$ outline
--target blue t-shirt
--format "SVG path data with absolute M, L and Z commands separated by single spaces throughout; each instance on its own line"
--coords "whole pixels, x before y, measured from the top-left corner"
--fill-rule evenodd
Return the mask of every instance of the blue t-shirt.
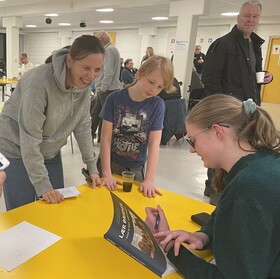
M 123 89 L 112 93 L 108 96 L 99 116 L 109 122 L 113 123 L 113 128 L 111 150 L 111 160 L 120 165 L 127 168 L 136 168 L 144 165 L 147 159 L 147 150 L 150 131 L 163 130 L 164 108 L 164 102 L 159 96 L 152 97 L 140 102 L 133 101 L 129 96 L 128 89 Z

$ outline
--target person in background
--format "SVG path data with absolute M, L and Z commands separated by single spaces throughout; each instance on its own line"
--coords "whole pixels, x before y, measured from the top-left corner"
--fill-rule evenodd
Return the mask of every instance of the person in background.
M 158 56 L 153 56 L 142 65 L 137 72 L 135 81 L 126 88 L 115 92 L 109 95 L 104 106 L 99 116 L 103 119 L 100 150 L 101 166 L 97 166 L 102 173 L 103 181 L 101 185 L 105 185 L 110 190 L 117 190 L 117 184 L 123 184 L 111 175 L 113 173 L 121 175 L 122 171 L 127 170 L 132 170 L 135 174 L 135 180 L 142 182 L 139 189 L 145 196 L 154 197 L 156 193 L 161 194 L 155 187 L 154 179 L 158 160 L 161 137 L 163 127 L 164 111 L 164 102 L 161 98 L 157 96 L 162 89 L 170 91 L 175 90 L 172 84 L 173 78 L 173 66 L 170 60 L 164 57 Z M 144 168 L 147 161 L 147 166 L 144 174 Z
M 75 40 L 69 50 L 64 48 L 54 52 L 50 62 L 39 66 L 29 71 L 20 79 L 14 92 L 5 104 L 0 117 L 0 152 L 10 160 L 10 165 L 6 172 L 7 176 L 4 185 L 4 193 L 7 211 L 31 202 L 38 198 L 42 198 L 48 203 L 57 203 L 63 201 L 63 196 L 55 189 L 64 187 L 63 171 L 60 150 L 67 143 L 67 139 L 73 131 L 81 152 L 83 161 L 86 165 L 91 177 L 93 187 L 101 183 L 96 166 L 96 159 L 92 144 L 90 128 L 90 82 L 100 74 L 105 51 L 99 39 L 89 35 L 83 35 Z
M 166 91 L 166 89 L 161 90 L 161 92 L 157 95 L 160 97 L 165 101 L 177 99 L 181 99 L 182 95 L 181 94 L 181 89 L 180 84 L 181 86 L 182 82 L 179 82 L 174 76 L 173 81 L 173 85 L 175 89 L 174 92 L 170 92 Z
M 92 133 L 93 140 L 96 136 L 96 131 L 99 125 L 100 121 L 99 114 L 106 99 L 109 94 L 121 88 L 121 85 L 119 80 L 121 60 L 119 51 L 115 46 L 111 44 L 110 40 L 111 40 L 109 33 L 101 31 L 94 34 L 101 42 L 105 49 L 106 54 L 104 61 L 101 75 L 96 79 L 95 88 L 96 100 L 92 112 L 91 116 L 92 120 L 92 127 L 91 125 Z
M 19 59 L 21 63 L 21 71 L 20 73 L 22 77 L 27 71 L 28 71 L 34 67 L 32 63 L 30 61 L 26 53 L 22 53 L 19 55 Z
M 247 1 L 241 6 L 239 14 L 237 18 L 237 23 L 229 33 L 213 42 L 207 51 L 206 60 L 204 64 L 202 81 L 206 89 L 206 94 L 211 95 L 217 93 L 229 94 L 241 100 L 246 100 L 251 97 L 257 105 L 261 104 L 260 92 L 261 84 L 258 84 L 256 78 L 256 72 L 262 71 L 262 59 L 261 46 L 265 41 L 253 32 L 258 26 L 262 8 L 261 3 L 254 1 Z M 266 71 L 263 83 L 267 84 L 272 81 L 272 74 Z
M 4 171 L 0 171 L 0 198 L 2 194 L 3 185 L 6 178 L 6 173 Z
M 241 6 L 239 14 L 237 18 L 237 23 L 229 33 L 213 42 L 207 51 L 206 60 L 203 67 L 203 72 L 202 81 L 205 87 L 205 94 L 206 96 L 218 93 L 222 93 L 231 95 L 243 101 L 252 98 L 257 105 L 261 105 L 261 99 L 260 95 L 261 85 L 257 83 L 256 76 L 256 72 L 262 71 L 262 59 L 261 46 L 265 41 L 253 32 L 258 26 L 262 8 L 261 3 L 254 1 L 247 1 Z M 209 196 L 213 195 L 211 184 L 211 180 L 215 170 L 208 169 L 208 178 L 205 182 L 205 195 Z M 263 83 L 266 84 L 272 81 L 272 74 L 266 71 Z
M 218 94 L 204 98 L 189 112 L 186 121 L 186 126 L 188 133 L 189 152 L 195 153 L 202 158 L 205 167 L 219 169 L 214 181 L 215 185 L 222 195 L 216 208 L 208 222 L 198 231 L 194 233 L 181 230 L 170 230 L 162 208 L 146 208 L 147 223 L 155 234 L 154 235 L 172 263 L 176 266 L 184 278 L 232 278 L 236 279 L 261 278 L 280 278 L 280 220 L 279 216 L 280 208 L 280 189 L 279 185 L 280 177 L 280 132 L 275 126 L 269 114 L 255 103 L 252 99 L 243 102 L 234 97 L 222 94 Z M 211 249 L 216 263 L 207 263 L 190 252 L 198 249 Z M 157 214 L 161 215 L 159 229 L 155 231 L 154 226 Z M 181 243 L 187 243 L 187 247 L 182 246 Z
M 145 53 L 145 54 L 142 59 L 141 62 L 141 66 L 143 63 L 144 62 L 149 58 L 154 55 L 154 51 L 152 47 L 147 47 Z
M 133 69 L 133 60 L 131 59 L 126 59 L 124 63 L 124 70 L 122 72 L 121 76 L 121 80 L 124 85 L 128 85 L 132 83 L 135 78 L 135 75 Z
M 200 78 L 201 79 L 203 71 L 203 67 L 205 60 L 205 54 L 201 52 L 201 47 L 200 45 L 196 45 L 195 47 L 194 58 L 193 63 L 196 70 Z
M 121 83 L 121 77 L 122 71 L 123 71 L 125 67 L 124 66 L 124 58 L 121 58 L 120 62 L 121 60 L 120 70 L 120 74 L 119 79 Z
M 2 77 L 6 76 L 6 64 L 3 58 L 0 58 L 0 78 L 4 78 Z

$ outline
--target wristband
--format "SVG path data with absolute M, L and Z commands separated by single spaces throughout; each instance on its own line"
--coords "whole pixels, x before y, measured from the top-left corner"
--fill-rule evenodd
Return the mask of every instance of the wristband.
M 165 246 L 163 250 L 166 254 L 167 253 L 166 249 L 168 245 L 169 245 L 171 241 L 174 241 L 174 239 L 171 239 Z

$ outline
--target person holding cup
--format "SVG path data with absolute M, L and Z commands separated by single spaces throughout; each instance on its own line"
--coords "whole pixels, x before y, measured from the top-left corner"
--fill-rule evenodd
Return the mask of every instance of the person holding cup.
M 206 95 L 211 95 L 219 93 L 229 94 L 243 101 L 252 98 L 257 105 L 261 104 L 260 92 L 261 84 L 266 84 L 271 82 L 273 78 L 272 73 L 265 71 L 263 81 L 257 83 L 256 73 L 262 71 L 262 58 L 261 47 L 264 42 L 263 39 L 253 32 L 258 27 L 262 9 L 261 3 L 257 2 L 247 1 L 241 6 L 239 14 L 237 18 L 237 23 L 229 33 L 213 42 L 207 52 L 205 62 L 203 68 L 203 72 L 202 81 L 206 90 Z
M 129 170 L 135 172 L 135 180 L 141 181 L 140 190 L 145 196 L 154 197 L 156 193 L 161 194 L 156 188 L 154 184 L 154 179 L 158 160 L 161 137 L 163 127 L 164 111 L 164 101 L 158 95 L 163 88 L 170 92 L 174 91 L 173 80 L 173 66 L 169 58 L 154 55 L 142 64 L 136 74 L 136 79 L 128 87 L 112 93 L 108 96 L 99 116 L 103 119 L 102 127 L 100 152 L 101 166 L 98 162 L 98 168 L 103 178 L 101 185 L 105 185 L 110 190 L 117 190 L 117 184 L 122 184 L 122 182 L 114 178 L 112 173 L 121 175 L 123 171 Z M 146 171 L 144 172 L 146 161 L 147 163 Z

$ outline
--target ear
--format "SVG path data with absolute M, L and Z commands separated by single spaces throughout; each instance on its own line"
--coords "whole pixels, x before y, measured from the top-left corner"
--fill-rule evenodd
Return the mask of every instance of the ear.
M 66 64 L 68 68 L 71 64 L 73 60 L 71 57 L 71 56 L 68 52 L 66 55 Z
M 225 132 L 225 127 L 221 126 L 217 124 L 213 124 L 212 128 L 216 137 L 218 140 L 222 140 L 224 138 Z
M 136 73 L 136 78 L 137 80 L 141 79 L 141 75 L 138 70 Z

